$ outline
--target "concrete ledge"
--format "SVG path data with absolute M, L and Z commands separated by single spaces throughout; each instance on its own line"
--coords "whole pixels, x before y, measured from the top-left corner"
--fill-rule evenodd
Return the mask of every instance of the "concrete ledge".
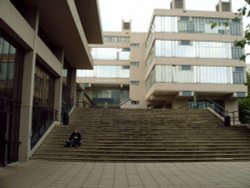
M 33 148 L 30 152 L 29 154 L 29 158 L 31 158 L 34 153 L 40 146 L 47 137 L 52 130 L 56 125 L 59 125 L 62 124 L 58 121 L 54 121 L 52 124 L 43 136 L 42 136 L 38 142 Z

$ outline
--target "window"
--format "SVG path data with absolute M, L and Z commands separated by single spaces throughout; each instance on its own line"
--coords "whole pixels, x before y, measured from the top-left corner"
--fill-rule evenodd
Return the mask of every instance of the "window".
M 139 103 L 139 101 L 131 101 L 131 104 L 134 105 L 138 105 Z
M 232 47 L 231 50 L 232 48 L 231 52 L 232 50 L 231 54 L 232 52 L 232 59 L 240 59 L 242 55 L 242 49 L 239 47 Z
M 127 66 L 122 66 L 122 69 L 130 69 L 130 67 L 126 65 Z
M 182 96 L 192 96 L 192 91 L 182 91 Z
M 245 97 L 246 95 L 246 93 L 244 92 L 236 92 L 236 96 L 239 97 Z
M 138 62 L 131 62 L 131 65 L 134 66 L 139 66 L 141 64 Z
M 180 43 L 180 45 L 191 45 L 191 44 L 190 40 L 181 40 Z
M 131 47 L 134 47 L 139 48 L 140 46 L 140 44 L 138 43 L 131 43 Z
M 129 66 L 94 66 L 94 69 L 92 70 L 77 70 L 77 76 L 80 77 L 84 77 L 95 78 L 93 77 L 100 78 L 129 78 L 130 73 Z
M 180 19 L 182 21 L 189 21 L 189 17 L 187 16 L 181 16 Z
M 244 84 L 244 71 L 242 71 L 242 67 L 239 67 L 239 70 L 237 70 L 233 67 L 221 67 L 199 66 L 191 66 L 192 70 L 193 71 L 181 71 L 179 67 L 180 66 L 175 66 L 179 68 L 173 69 L 173 66 L 165 65 L 155 65 L 154 69 L 153 69 L 149 75 L 149 76 L 146 81 L 146 88 L 150 88 L 154 83 L 200 83 L 227 84 Z
M 108 48 L 99 47 L 95 48 L 91 48 L 91 54 L 93 58 L 93 59 L 98 60 L 129 60 L 130 58 L 130 48 Z
M 51 75 L 39 65 L 36 65 L 35 71 L 34 94 L 33 107 L 42 107 L 50 109 L 53 109 L 54 93 L 54 79 Z
M 122 51 L 126 52 L 130 52 L 130 48 L 122 48 Z
M 103 40 L 104 42 L 117 43 L 129 43 L 130 42 L 130 38 L 129 37 L 119 36 L 103 36 Z
M 191 65 L 181 65 L 181 70 L 186 70 L 184 71 L 188 70 L 191 70 Z
M 244 67 L 235 67 L 235 71 L 238 72 L 243 72 L 244 71 Z
M 13 97 L 13 91 L 15 83 L 15 71 L 17 64 L 16 60 L 17 52 L 15 47 L 11 45 L 8 41 L 0 37 L 0 94 L 9 97 Z
M 138 81 L 131 81 L 131 85 L 139 85 L 141 83 Z
M 197 41 L 183 40 L 179 41 L 169 40 L 155 40 L 154 47 L 152 48 L 152 52 L 154 56 L 161 57 L 188 57 L 211 58 L 230 59 L 237 58 L 240 54 L 240 49 L 236 49 L 232 50 L 233 43 L 227 42 L 217 42 Z M 147 66 L 147 62 L 146 60 L 146 64 Z M 233 51 L 234 55 L 232 53 Z

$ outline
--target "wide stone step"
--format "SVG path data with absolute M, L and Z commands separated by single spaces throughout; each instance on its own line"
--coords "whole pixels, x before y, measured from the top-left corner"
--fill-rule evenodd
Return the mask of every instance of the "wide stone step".
M 250 160 L 250 154 L 248 153 L 232 153 L 234 154 L 228 153 L 181 153 L 177 154 L 171 153 L 160 153 L 162 154 L 154 153 L 140 153 L 142 154 L 134 153 L 118 153 L 114 154 L 108 153 L 100 153 L 96 154 L 86 153 L 80 153 L 76 154 L 71 152 L 67 152 L 69 153 L 63 155 L 59 153 L 59 154 L 48 153 L 46 154 L 36 154 L 36 158 L 39 158 L 51 156 L 65 158 L 63 157 L 68 158 L 72 157 L 72 158 L 76 157 L 83 158 L 87 157 L 98 158 L 107 158 L 114 159 L 121 158 L 126 159 L 124 158 L 144 159 L 148 159 L 153 158 L 157 159 L 164 158 L 178 159 L 189 158 L 209 158 L 207 157 L 214 158 L 232 158 L 236 157 L 241 158 L 239 157 L 245 158 L 249 158 Z
M 218 161 L 216 162 L 235 161 L 249 161 L 250 159 L 250 157 L 240 157 L 220 158 L 216 157 L 216 158 L 209 157 L 197 158 L 199 157 L 187 158 L 181 158 L 183 159 L 177 158 L 173 158 L 175 159 L 169 158 L 146 158 L 148 159 L 140 158 L 114 158 L 106 158 L 102 157 L 98 158 L 88 157 L 83 158 L 73 157 L 67 157 L 61 158 L 63 157 L 46 156 L 41 158 L 36 156 L 32 159 L 40 159 L 54 161 L 59 161 L 78 162 L 206 162 L 210 161 L 213 162 Z
M 70 125 L 64 126 L 56 126 L 48 137 L 36 152 L 33 158 L 50 160 L 79 161 L 145 161 L 163 161 L 167 162 L 198 161 L 216 161 L 239 160 L 250 160 L 250 132 L 247 128 L 242 126 L 234 127 L 225 127 L 224 123 L 206 110 L 142 110 L 98 109 L 79 109 L 77 107 L 70 118 Z M 76 148 L 65 148 L 64 145 L 68 138 L 74 127 L 78 128 L 82 135 L 81 146 Z
M 138 150 L 136 151 L 145 150 L 165 150 L 172 151 L 179 150 L 183 151 L 188 150 L 192 151 L 193 150 L 211 150 L 215 151 L 222 150 L 249 150 L 249 145 L 234 144 L 232 145 L 212 145 L 207 144 L 188 145 L 183 146 L 181 145 L 166 145 L 168 146 L 160 145 L 101 145 L 94 144 L 90 145 L 81 145 L 81 147 L 74 148 L 70 148 L 70 151 L 78 151 L 82 149 L 85 150 L 125 150 L 123 149 L 130 150 Z M 68 150 L 68 148 L 61 147 L 63 146 L 61 145 L 45 145 L 38 150 L 41 151 L 49 150 L 54 151 L 61 151 Z
M 115 139 L 123 139 L 121 140 L 132 138 L 137 138 L 154 139 L 158 138 L 163 139 L 161 138 L 168 139 L 184 139 L 182 138 L 189 139 L 189 138 L 196 139 L 215 139 L 213 138 L 220 139 L 249 139 L 250 141 L 250 135 L 246 134 L 216 134 L 218 135 L 210 134 L 205 135 L 189 134 L 187 133 L 179 135 L 177 134 L 145 134 L 141 134 L 123 133 L 111 134 L 99 135 L 97 134 L 93 135 L 86 133 L 82 135 L 82 139 L 88 140 L 97 139 L 99 140 L 108 138 L 112 140 Z M 69 137 L 69 134 L 52 134 L 54 135 L 49 138 L 51 140 L 58 140 L 62 139 L 64 140 Z
M 239 153 L 250 153 L 250 149 L 248 148 L 243 148 L 239 149 L 239 148 L 233 150 L 229 148 L 225 149 L 218 148 L 216 149 L 203 149 L 199 148 L 195 149 L 194 148 L 190 149 L 184 148 L 175 149 L 153 148 L 150 149 L 146 148 L 142 148 L 138 149 L 138 148 L 133 149 L 129 148 L 108 148 L 104 149 L 96 148 L 79 148 L 77 147 L 76 149 L 72 149 L 64 148 L 65 149 L 59 148 L 54 148 L 52 151 L 50 148 L 46 149 L 41 149 L 36 153 L 39 154 L 46 154 L 50 153 L 59 154 L 63 154 L 69 152 L 74 152 L 76 155 L 80 153 L 113 153 L 125 153 L 142 154 L 144 153 L 149 154 L 147 153 L 163 154 L 161 153 L 167 154 L 171 153 L 176 155 L 184 153 L 184 154 L 197 153 L 204 153 L 202 154 L 209 153 L 209 154 L 216 153 L 224 153 L 222 154 L 229 153 L 235 153 L 236 150 Z

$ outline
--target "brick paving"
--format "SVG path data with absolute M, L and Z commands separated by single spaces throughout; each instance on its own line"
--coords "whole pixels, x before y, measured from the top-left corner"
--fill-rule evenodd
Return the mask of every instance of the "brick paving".
M 31 161 L 15 164 L 17 165 L 0 168 L 0 188 L 250 188 L 250 162 L 204 162 L 182 163 L 121 163 L 69 162 L 59 162 L 36 160 L 29 160 Z

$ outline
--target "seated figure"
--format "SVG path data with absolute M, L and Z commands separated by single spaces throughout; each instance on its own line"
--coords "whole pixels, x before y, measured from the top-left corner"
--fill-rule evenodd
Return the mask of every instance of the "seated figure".
M 80 132 L 76 129 L 74 129 L 74 130 L 70 136 L 68 141 L 66 143 L 65 147 L 79 147 L 81 145 L 80 140 L 81 140 L 81 136 Z

